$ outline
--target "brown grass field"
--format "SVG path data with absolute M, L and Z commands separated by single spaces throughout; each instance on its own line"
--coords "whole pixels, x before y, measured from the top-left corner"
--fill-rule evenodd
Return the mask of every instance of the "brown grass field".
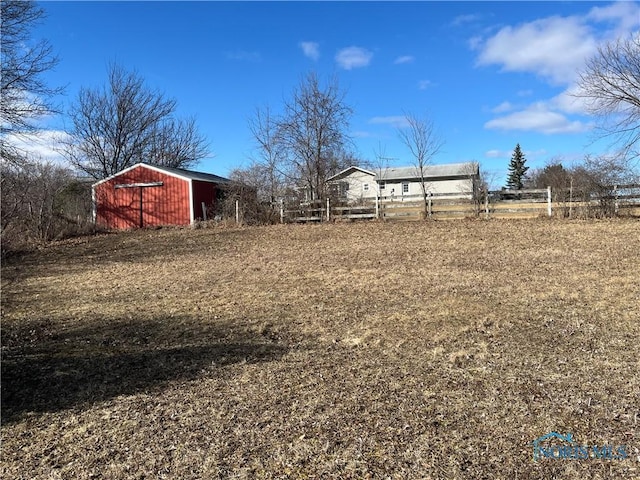
M 275 479 L 639 479 L 640 475 L 640 224 L 638 220 L 582 221 L 531 220 L 356 223 L 233 228 L 147 230 L 70 240 L 9 258 L 2 268 L 2 459 L 0 474 L 3 479 Z M 624 446 L 626 459 L 533 459 L 533 440 L 552 431 L 572 434 L 579 445 Z

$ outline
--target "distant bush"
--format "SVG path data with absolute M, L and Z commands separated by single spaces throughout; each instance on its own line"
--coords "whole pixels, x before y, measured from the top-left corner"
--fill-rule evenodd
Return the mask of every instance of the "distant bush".
M 68 169 L 52 163 L 20 159 L 12 161 L 3 160 L 0 164 L 1 188 L 1 235 L 3 252 L 13 249 L 93 232 L 93 223 L 91 217 L 91 183 L 83 179 L 79 179 Z

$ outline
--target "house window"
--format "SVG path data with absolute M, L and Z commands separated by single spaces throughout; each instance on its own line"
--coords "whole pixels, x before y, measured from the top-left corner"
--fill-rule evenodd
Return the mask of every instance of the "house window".
M 346 198 L 348 193 L 349 185 L 347 182 L 337 182 L 329 184 L 331 196 L 336 196 L 340 198 Z
M 340 185 L 340 197 L 343 198 L 347 198 L 348 196 L 349 187 L 349 183 L 347 182 L 341 182 Z
M 385 190 L 386 186 L 386 181 L 380 181 L 379 185 L 381 186 L 379 187 L 381 191 L 384 190 Z
M 368 183 L 364 183 L 363 186 L 363 191 L 368 191 L 369 189 L 369 185 Z
M 402 193 L 404 194 L 408 194 L 409 192 L 409 182 L 402 182 Z

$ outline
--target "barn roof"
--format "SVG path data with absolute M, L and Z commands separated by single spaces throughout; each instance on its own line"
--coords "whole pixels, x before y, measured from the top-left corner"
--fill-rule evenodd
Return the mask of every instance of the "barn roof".
M 153 166 L 153 168 L 163 171 L 169 174 L 172 174 L 188 178 L 194 180 L 199 180 L 217 183 L 228 183 L 232 181 L 228 179 L 214 174 L 213 174 L 171 167 L 159 166 Z M 144 165 L 150 166 L 152 165 L 145 164 Z
M 200 172 L 185 169 L 170 167 L 153 165 L 141 162 L 134 165 L 112 175 L 93 184 L 94 187 L 100 184 L 108 181 L 122 174 L 141 166 L 165 173 L 174 176 L 182 178 L 186 180 L 196 180 L 222 184 L 232 182 L 229 179 L 216 175 L 208 173 Z

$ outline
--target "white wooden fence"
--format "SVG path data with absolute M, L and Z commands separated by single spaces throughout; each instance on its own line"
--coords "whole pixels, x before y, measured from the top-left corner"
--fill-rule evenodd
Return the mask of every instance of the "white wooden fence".
M 472 217 L 493 218 L 527 218 L 543 216 L 551 217 L 556 216 L 569 217 L 601 209 L 607 201 L 615 215 L 623 213 L 640 216 L 640 184 L 631 184 L 611 187 L 608 194 L 571 197 L 571 193 L 564 191 L 554 191 L 549 187 L 545 189 L 503 190 L 484 192 L 477 200 L 457 194 L 427 196 L 426 201 L 422 195 L 402 196 L 381 196 L 373 200 L 356 204 L 348 204 L 327 200 L 304 203 L 293 206 L 280 205 L 280 219 L 282 223 L 297 222 L 348 221 L 368 219 L 397 220 L 415 220 L 424 218 L 447 219 Z

